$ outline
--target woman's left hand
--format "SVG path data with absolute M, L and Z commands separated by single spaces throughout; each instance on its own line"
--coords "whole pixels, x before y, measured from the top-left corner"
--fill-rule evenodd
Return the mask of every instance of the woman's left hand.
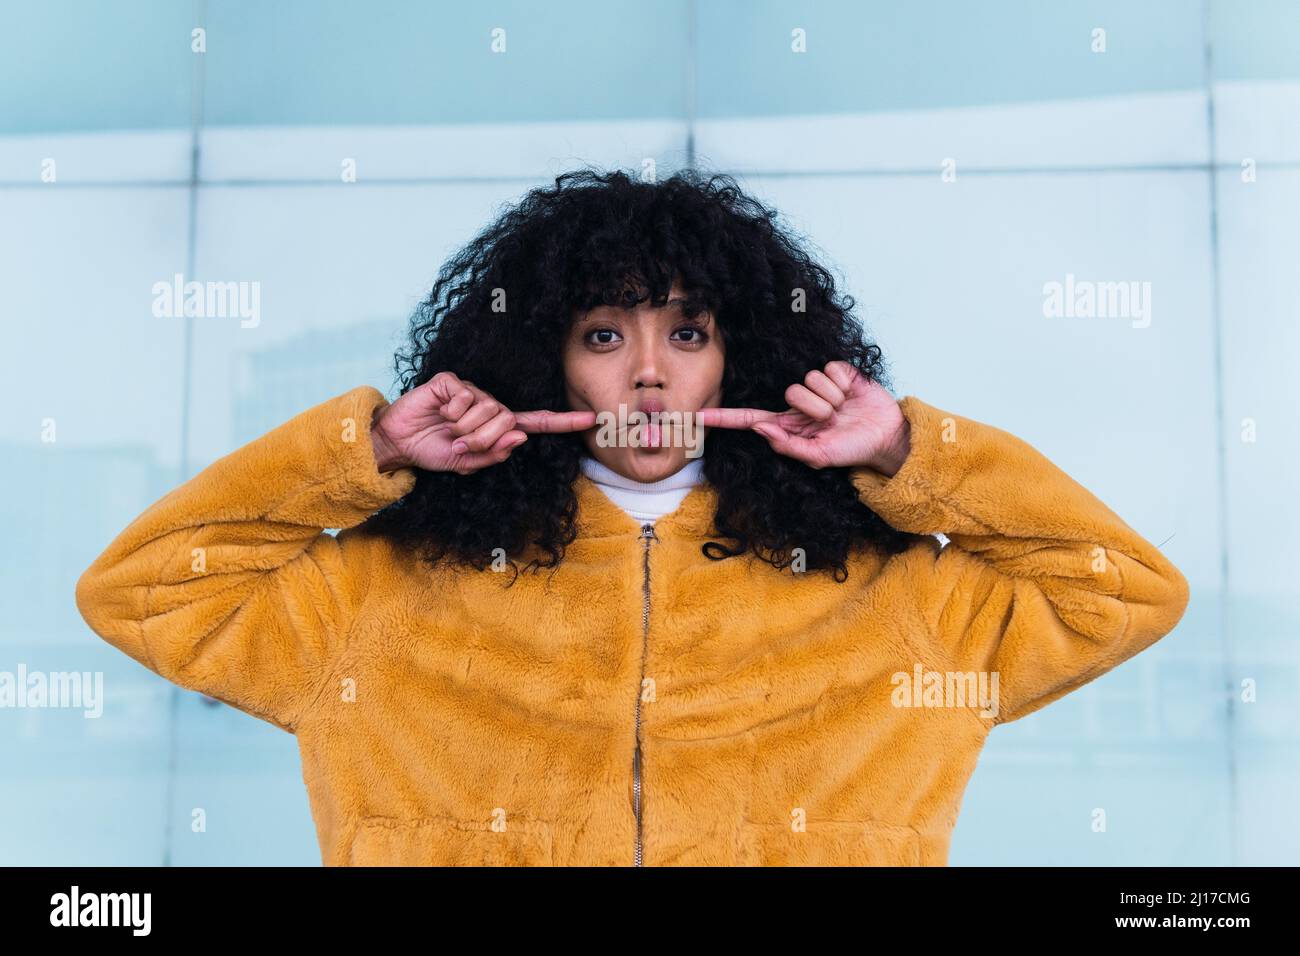
M 775 451 L 815 468 L 838 467 L 868 467 L 891 477 L 902 466 L 910 449 L 910 427 L 896 400 L 883 386 L 861 374 L 852 364 L 837 360 L 827 364 L 824 371 L 812 370 L 805 376 L 804 383 L 791 385 L 784 394 L 791 408 L 782 413 L 750 408 L 705 408 L 696 413 L 701 426 L 750 429 L 767 439 Z

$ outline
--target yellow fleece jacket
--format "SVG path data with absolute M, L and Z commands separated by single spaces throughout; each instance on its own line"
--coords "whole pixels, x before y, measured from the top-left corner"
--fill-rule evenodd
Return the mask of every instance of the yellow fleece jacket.
M 204 692 L 296 735 L 323 862 L 328 865 L 944 865 L 965 788 L 990 728 L 1027 715 L 1139 653 L 1177 625 L 1189 600 L 1187 581 L 1162 553 L 1029 444 L 1006 432 L 905 396 L 899 406 L 911 425 L 911 454 L 893 478 L 858 468 L 850 473 L 861 500 L 894 527 L 927 536 L 892 558 L 855 550 L 844 584 L 823 573 L 779 571 L 749 555 L 715 562 L 700 552 L 711 530 L 717 492 L 706 482 L 693 489 L 676 511 L 643 529 L 583 475 L 577 480 L 579 534 L 558 568 L 522 574 L 426 566 L 367 529 L 366 517 L 412 490 L 414 469 L 378 473 L 368 427 L 384 394 L 364 385 L 319 404 L 216 462 L 156 502 L 126 528 L 79 578 L 76 604 L 95 633 L 180 687 Z

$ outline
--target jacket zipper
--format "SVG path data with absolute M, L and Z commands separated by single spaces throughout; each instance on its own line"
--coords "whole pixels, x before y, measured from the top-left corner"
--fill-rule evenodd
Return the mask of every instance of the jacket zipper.
M 645 665 L 648 646 L 648 626 L 650 602 L 649 578 L 650 568 L 649 561 L 650 539 L 658 540 L 651 523 L 642 524 L 641 536 L 643 543 L 643 604 L 642 627 L 643 647 L 642 652 L 641 677 L 638 683 L 636 696 L 635 729 L 635 742 L 633 765 L 633 781 L 634 809 L 636 820 L 636 838 L 634 854 L 634 866 L 641 866 L 643 857 L 642 830 L 642 809 L 641 805 L 642 789 L 640 725 L 640 703 L 644 688 Z

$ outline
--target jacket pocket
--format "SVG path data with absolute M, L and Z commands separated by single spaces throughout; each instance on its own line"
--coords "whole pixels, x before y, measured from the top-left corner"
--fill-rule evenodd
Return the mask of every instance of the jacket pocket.
M 843 821 L 809 820 L 804 831 L 793 831 L 789 823 L 760 824 L 744 821 L 738 834 L 737 864 L 743 866 L 921 866 L 921 836 L 913 827 L 873 821 Z
M 504 831 L 495 831 L 489 821 L 470 821 L 447 816 L 419 818 L 402 818 L 367 816 L 360 819 L 351 844 L 348 860 L 349 866 L 552 866 L 552 836 L 549 824 L 537 819 L 508 818 Z

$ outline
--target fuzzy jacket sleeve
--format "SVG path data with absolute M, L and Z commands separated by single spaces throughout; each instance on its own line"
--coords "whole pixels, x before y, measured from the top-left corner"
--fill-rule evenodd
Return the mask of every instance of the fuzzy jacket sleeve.
M 379 474 L 369 433 L 373 412 L 388 402 L 377 389 L 363 385 L 317 405 L 217 461 L 157 501 L 125 528 L 76 582 L 76 603 L 84 619 L 97 634 L 142 664 L 176 684 L 205 693 L 292 732 L 343 642 L 370 575 L 358 572 L 366 546 L 353 536 L 327 534 L 326 528 L 348 529 L 409 492 L 416 482 L 413 468 Z
M 940 655 L 954 671 L 998 673 L 998 725 L 1021 718 L 1114 668 L 1175 628 L 1189 601 L 1189 587 L 1182 573 L 1153 545 L 1140 536 L 1103 503 L 1026 442 L 1001 429 L 935 408 L 911 395 L 898 403 L 910 426 L 911 449 L 902 467 L 891 478 L 867 468 L 851 469 L 851 479 L 863 502 L 894 527 L 919 534 L 944 534 L 950 543 L 917 550 L 914 589 Z

